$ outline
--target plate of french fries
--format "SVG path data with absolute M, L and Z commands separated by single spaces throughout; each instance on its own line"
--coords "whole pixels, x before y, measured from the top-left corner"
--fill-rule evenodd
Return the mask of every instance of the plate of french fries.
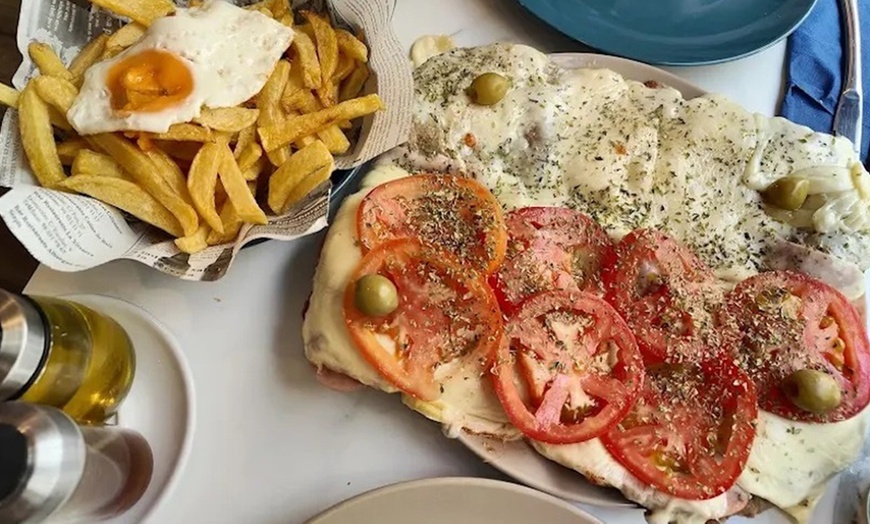
M 21 143 L 31 172 L 42 187 L 94 198 L 162 231 L 182 253 L 195 254 L 211 246 L 234 243 L 246 227 L 268 224 L 270 219 L 287 214 L 329 180 L 335 168 L 335 157 L 349 153 L 360 136 L 361 119 L 386 108 L 378 94 L 363 94 L 372 73 L 369 67 L 370 51 L 362 34 L 336 25 L 327 14 L 304 10 L 293 11 L 287 0 L 266 0 L 245 7 L 293 29 L 292 43 L 277 62 L 258 94 L 234 107 L 203 107 L 196 118 L 172 124 L 164 133 L 132 130 L 80 134 L 67 118 L 90 68 L 119 55 L 142 39 L 156 20 L 176 14 L 175 4 L 169 0 L 92 0 L 92 4 L 130 21 L 112 33 L 102 33 L 88 43 L 71 62 L 64 63 L 52 47 L 42 42 L 30 42 L 27 51 L 38 72 L 19 90 L 0 84 L 0 102 L 17 110 Z M 149 78 L 130 77 L 124 83 L 126 100 L 150 100 L 160 88 Z M 190 1 L 194 9 L 202 2 Z

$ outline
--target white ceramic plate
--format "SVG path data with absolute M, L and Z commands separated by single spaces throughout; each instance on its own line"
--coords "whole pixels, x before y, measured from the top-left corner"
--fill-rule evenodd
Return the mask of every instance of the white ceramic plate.
M 139 432 L 148 442 L 152 450 L 154 466 L 151 482 L 142 498 L 128 512 L 106 522 L 113 524 L 142 523 L 173 490 L 187 462 L 194 431 L 195 406 L 192 377 L 189 368 L 176 340 L 159 321 L 140 308 L 122 300 L 101 295 L 73 295 L 64 297 L 111 316 L 124 327 L 133 342 L 136 356 L 136 373 L 132 387 L 117 416 L 118 425 Z
M 341 503 L 309 521 L 308 524 L 362 524 L 366 523 L 391 524 L 523 524 L 535 523 L 558 524 L 604 524 L 577 508 L 559 499 L 516 484 L 486 479 L 464 478 L 437 478 L 402 483 L 370 491 Z
M 464 434 L 458 439 L 482 459 L 516 480 L 545 492 L 569 500 L 601 506 L 637 507 L 632 503 L 628 502 L 618 491 L 597 486 L 587 482 L 582 475 L 545 458 L 532 449 L 525 441 L 518 441 L 506 443 L 476 435 Z M 576 53 L 551 54 L 552 61 L 566 69 L 590 67 L 611 69 L 629 79 L 643 82 L 656 81 L 678 90 L 688 99 L 703 95 L 705 91 L 676 76 L 651 66 L 626 59 L 596 54 Z

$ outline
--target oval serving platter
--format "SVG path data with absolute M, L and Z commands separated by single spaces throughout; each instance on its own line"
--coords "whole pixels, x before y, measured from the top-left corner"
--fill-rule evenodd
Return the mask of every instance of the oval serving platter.
M 701 65 L 727 61 L 750 55 L 769 47 L 789 35 L 809 14 L 816 0 L 661 0 L 649 1 L 627 0 L 517 0 L 530 12 L 565 35 L 599 50 L 649 63 L 668 65 Z

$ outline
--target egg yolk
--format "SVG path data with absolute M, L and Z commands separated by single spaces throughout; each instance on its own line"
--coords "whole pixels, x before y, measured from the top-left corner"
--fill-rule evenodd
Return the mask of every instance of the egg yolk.
M 135 112 L 158 112 L 177 105 L 191 94 L 194 84 L 192 74 L 186 65 L 176 56 L 167 52 L 155 50 L 147 50 L 121 60 L 110 69 L 106 79 L 107 86 L 111 95 L 111 105 L 116 111 Z

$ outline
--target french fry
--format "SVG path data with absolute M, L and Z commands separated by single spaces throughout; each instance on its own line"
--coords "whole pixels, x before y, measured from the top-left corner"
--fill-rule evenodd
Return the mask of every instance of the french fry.
M 287 0 L 272 0 L 270 4 L 270 8 L 274 18 L 277 19 L 288 14 L 291 14 L 290 6 Z
M 89 148 L 89 144 L 85 139 L 78 137 L 59 142 L 56 147 L 58 155 L 63 165 L 71 165 L 80 151 L 84 150 Z
M 340 54 L 338 64 L 332 78 L 332 83 L 339 83 L 350 75 L 356 67 L 356 61 L 348 55 Z
M 49 105 L 49 118 L 52 126 L 58 129 L 69 132 L 73 131 L 72 127 L 67 120 L 66 116 L 58 111 L 55 107 Z
M 232 204 L 241 220 L 247 223 L 262 224 L 268 223 L 265 213 L 259 206 L 248 188 L 247 183 L 229 147 L 225 145 L 221 149 L 221 155 L 219 171 L 220 179 L 229 200 Z
M 294 17 L 292 13 L 287 13 L 278 18 L 277 20 L 284 25 L 288 27 L 294 27 Z
M 257 140 L 256 126 L 249 126 L 249 127 L 239 132 L 238 138 L 237 138 L 234 150 L 234 154 L 238 159 L 242 152 Z
M 322 142 L 316 141 L 310 145 L 293 154 L 288 161 L 278 168 L 269 180 L 268 205 L 276 214 L 280 214 L 287 208 L 285 204 L 293 191 L 305 179 L 320 169 L 327 168 L 330 173 L 334 165 L 334 159 Z
M 269 163 L 267 157 L 260 157 L 259 159 L 249 166 L 243 170 L 243 176 L 245 180 L 251 182 L 256 181 L 259 177 L 265 170 Z
M 283 125 L 265 127 L 258 130 L 263 148 L 268 152 L 290 144 L 301 138 L 315 133 L 327 127 L 343 121 L 361 117 L 383 109 L 383 102 L 377 94 L 367 95 L 367 96 L 342 102 L 334 106 L 315 112 L 289 118 Z
M 49 105 L 36 93 L 35 86 L 31 83 L 22 91 L 19 101 L 19 126 L 23 147 L 34 175 L 42 186 L 52 188 L 67 178 L 58 154 L 49 117 Z
M 345 55 L 353 59 L 364 63 L 368 61 L 368 49 L 366 45 L 356 37 L 349 32 L 343 29 L 335 29 L 335 34 L 339 51 Z
M 136 183 L 151 195 L 175 216 L 181 226 L 183 232 L 180 236 L 193 234 L 200 223 L 195 209 L 180 197 L 158 172 L 154 163 L 149 156 L 123 137 L 109 133 L 88 136 L 88 140 L 111 156 L 131 174 Z
M 329 179 L 334 167 L 332 164 L 321 168 L 315 171 L 307 176 L 295 186 L 291 190 L 283 206 L 283 212 L 284 212 L 302 200 L 317 187 Z
M 76 156 L 71 167 L 72 176 L 85 175 L 104 176 L 129 180 L 132 179 L 115 160 L 109 156 L 86 149 L 82 149 Z
M 64 120 L 78 93 L 77 88 L 70 82 L 57 77 L 47 76 L 41 76 L 31 80 L 36 91 L 43 100 L 57 110 L 62 115 Z
M 209 226 L 220 234 L 224 233 L 222 223 L 216 209 L 215 197 L 219 169 L 221 161 L 221 153 L 223 144 L 213 142 L 204 144 L 194 159 L 187 178 L 187 186 L 195 208 Z
M 92 197 L 122 210 L 175 236 L 181 236 L 183 232 L 176 218 L 151 195 L 133 182 L 119 178 L 91 175 L 79 175 L 70 177 L 61 183 L 61 187 Z
M 102 32 L 100 35 L 90 41 L 79 53 L 72 61 L 69 66 L 69 71 L 72 76 L 72 82 L 76 87 L 80 87 L 83 83 L 85 72 L 100 59 L 104 52 L 110 36 Z
M 259 109 L 249 109 L 241 107 L 227 107 L 223 108 L 203 108 L 200 116 L 193 121 L 213 130 L 232 133 L 237 133 L 254 124 L 257 120 L 260 113 Z
M 171 126 L 167 132 L 154 134 L 154 138 L 158 140 L 197 142 L 201 142 L 206 143 L 215 141 L 215 134 L 209 129 L 200 125 L 187 123 L 179 123 Z
M 359 63 L 354 70 L 340 85 L 338 100 L 343 102 L 357 97 L 363 88 L 370 75 L 369 69 L 365 64 Z
M 189 8 L 197 8 L 202 6 L 202 4 L 203 0 L 189 0 L 188 5 Z
M 334 84 L 330 83 L 316 89 L 315 92 L 322 105 L 326 107 L 334 106 L 337 102 L 338 94 L 338 86 Z
M 301 64 L 297 60 L 295 63 L 291 63 L 291 68 L 287 80 L 284 91 L 281 97 L 282 105 L 286 110 L 291 110 L 296 108 L 294 107 L 288 107 L 287 100 L 291 100 L 298 96 L 302 92 L 307 92 L 307 89 L 303 80 Z
M 256 163 L 262 157 L 263 153 L 262 147 L 256 143 L 252 143 L 241 153 L 237 159 L 238 164 L 240 169 L 243 171 L 247 169 Z
M 291 46 L 295 53 L 295 57 L 301 68 L 303 82 L 306 87 L 313 89 L 321 85 L 322 72 L 314 43 L 310 37 L 302 32 L 297 32 L 294 37 Z
M 68 81 L 72 81 L 73 77 L 72 73 L 66 68 L 64 64 L 52 48 L 46 44 L 39 42 L 31 42 L 28 47 L 28 53 L 30 57 L 39 69 L 42 75 L 58 77 Z
M 19 91 L 5 84 L 0 83 L 0 104 L 4 105 L 8 107 L 16 108 L 17 107 L 20 94 Z
M 222 204 L 220 216 L 224 229 L 224 233 L 218 233 L 212 230 L 207 237 L 207 245 L 218 245 L 231 242 L 235 239 L 239 232 L 243 223 L 236 212 L 231 202 L 227 201 Z
M 132 45 L 142 38 L 147 28 L 139 23 L 133 22 L 122 27 L 109 36 L 105 46 L 106 50 L 117 50 L 116 54 Z
M 157 172 L 160 176 L 173 190 L 178 195 L 187 203 L 193 205 L 187 186 L 187 179 L 178 164 L 164 151 L 155 147 L 145 153 L 152 161 L 155 165 Z
M 189 162 L 193 160 L 203 144 L 199 142 L 169 141 L 159 140 L 152 140 L 153 147 L 161 150 L 173 158 Z
M 210 227 L 204 223 L 191 235 L 177 238 L 173 241 L 180 251 L 190 254 L 194 254 L 200 252 L 208 247 L 207 239 L 211 231 Z
M 129 18 L 138 23 L 146 27 L 150 25 L 154 20 L 167 16 L 175 12 L 175 6 L 172 0 L 91 0 L 92 3 L 108 10 L 115 14 Z
M 260 109 L 258 120 L 258 129 L 271 126 L 281 126 L 284 121 L 284 115 L 280 105 L 280 101 L 288 81 L 291 67 L 289 62 L 281 59 L 276 65 L 272 73 L 257 98 L 257 102 Z M 285 147 L 281 147 L 267 153 L 269 159 L 274 165 L 279 166 L 289 158 L 290 151 Z
M 350 144 L 347 138 L 336 125 L 331 125 L 318 132 L 317 136 L 327 147 L 332 154 L 341 154 L 349 150 Z M 299 108 L 302 113 L 312 113 L 321 110 L 323 106 L 310 91 L 305 91 L 301 98 L 304 99 Z M 303 146 L 307 145 L 314 139 L 310 137 L 303 137 L 301 140 Z
M 338 47 L 336 34 L 329 22 L 325 17 L 317 13 L 310 11 L 302 11 L 301 14 L 311 25 L 314 31 L 317 53 L 320 63 L 322 79 L 319 87 L 324 87 L 328 84 L 334 73 L 338 62 Z

